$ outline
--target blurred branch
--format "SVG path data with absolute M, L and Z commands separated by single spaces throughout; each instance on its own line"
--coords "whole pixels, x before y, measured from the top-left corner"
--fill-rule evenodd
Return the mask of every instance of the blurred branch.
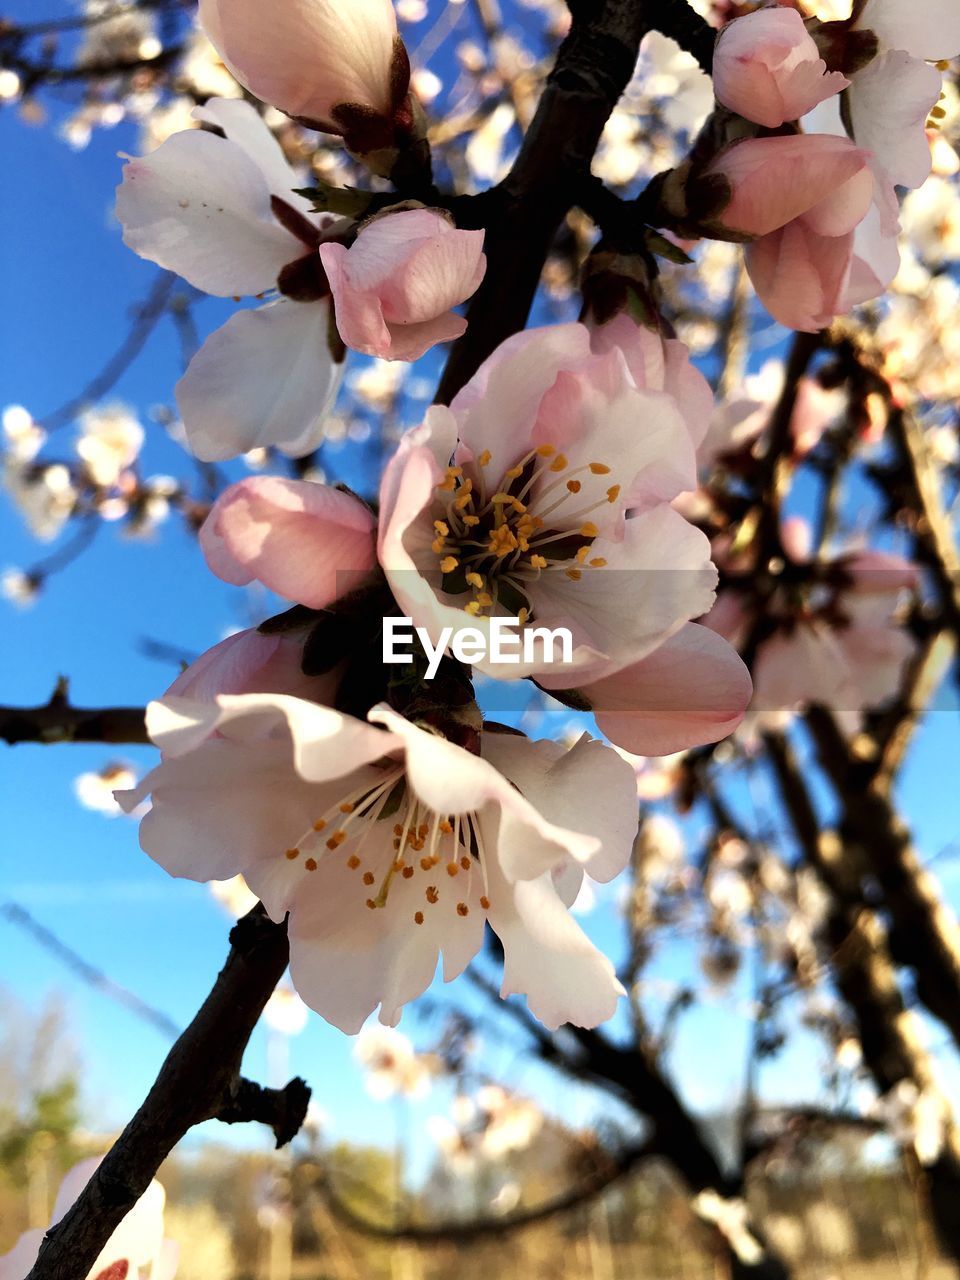
M 180 1028 L 168 1015 L 150 1005 L 129 989 L 120 985 L 87 961 L 49 929 L 42 925 L 24 908 L 10 900 L 0 903 L 0 915 L 29 934 L 38 944 L 62 962 L 77 976 L 90 986 L 122 1005 L 170 1039 L 175 1039 L 180 1033 Z
M 108 393 L 140 354 L 158 322 L 168 308 L 177 277 L 172 272 L 160 271 L 144 300 L 133 309 L 133 324 L 122 344 L 112 357 L 79 393 L 40 420 L 39 425 L 50 431 L 70 423 L 77 414 Z
M 172 1048 L 146 1100 L 96 1170 L 83 1192 L 61 1221 L 47 1232 L 36 1263 L 26 1280 L 73 1280 L 88 1273 L 109 1237 L 146 1190 L 166 1156 L 193 1126 L 224 1113 L 230 1123 L 245 1119 L 267 1120 L 280 1142 L 293 1136 L 304 1117 L 310 1093 L 300 1081 L 292 1081 L 283 1091 L 269 1091 L 242 1084 L 239 1073 L 243 1053 L 265 1005 L 284 972 L 289 958 L 286 925 L 272 923 L 259 905 L 232 929 L 229 957 L 212 990 L 194 1020 Z
M 0 706 L 0 740 L 10 745 L 28 742 L 48 744 L 66 742 L 149 743 L 145 722 L 145 712 L 143 707 L 120 707 L 76 708 L 69 703 L 67 679 L 61 677 L 49 702 L 33 708 Z
M 693 1195 L 711 1191 L 727 1199 L 741 1198 L 744 1180 L 739 1173 L 725 1174 L 716 1155 L 668 1079 L 662 1074 L 652 1055 L 639 1046 L 621 1047 L 598 1031 L 568 1026 L 561 1034 L 573 1040 L 575 1046 L 568 1050 L 558 1037 L 546 1033 L 523 1005 L 508 1000 L 501 1007 L 533 1036 L 538 1057 L 575 1079 L 598 1086 L 620 1098 L 653 1127 L 644 1147 L 646 1153 L 666 1160 L 685 1182 Z M 761 1229 L 751 1220 L 748 1227 L 760 1250 L 759 1260 L 745 1262 L 718 1228 L 715 1239 L 726 1254 L 731 1280 L 784 1280 L 788 1273 L 783 1264 L 766 1244 Z M 471 968 L 467 971 L 474 984 L 491 999 L 500 1000 L 495 986 Z
M 956 1044 L 960 1047 L 960 926 L 954 913 L 942 899 L 936 880 L 925 870 L 914 847 L 909 828 L 901 818 L 889 794 L 890 775 L 885 772 L 871 778 L 849 746 L 829 709 L 814 705 L 804 717 L 817 749 L 819 762 L 833 784 L 841 804 L 840 835 L 846 848 L 849 868 L 866 879 L 877 879 L 884 893 L 884 902 L 893 922 L 892 943 L 896 959 L 913 970 L 918 996 L 931 1012 L 949 1028 Z
M 466 1221 L 431 1224 L 409 1223 L 396 1226 L 375 1222 L 355 1212 L 337 1196 L 325 1178 L 322 1183 L 322 1194 L 333 1216 L 343 1225 L 367 1237 L 424 1244 L 451 1242 L 462 1243 L 490 1236 L 498 1237 L 567 1212 L 597 1197 L 632 1170 L 640 1162 L 651 1154 L 647 1143 L 638 1143 L 609 1158 L 606 1164 L 577 1186 L 516 1214 L 474 1218 Z
M 919 1021 L 906 1007 L 891 954 L 887 931 L 879 914 L 860 904 L 857 871 L 837 833 L 822 829 L 807 786 L 788 740 L 779 733 L 766 733 L 764 741 L 780 792 L 802 850 L 833 896 L 824 927 L 833 952 L 831 970 L 837 989 L 855 1018 L 864 1061 L 880 1093 L 885 1095 L 905 1081 L 921 1096 L 937 1099 L 944 1122 L 944 1138 L 938 1154 L 923 1169 L 932 1214 L 943 1249 L 955 1260 L 960 1261 L 960 1219 L 956 1213 L 957 1196 L 960 1192 L 960 1143 L 949 1104 L 936 1082 L 930 1055 L 924 1047 Z

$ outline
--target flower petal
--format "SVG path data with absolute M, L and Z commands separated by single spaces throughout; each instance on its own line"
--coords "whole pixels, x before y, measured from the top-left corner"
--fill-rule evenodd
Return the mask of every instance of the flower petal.
M 322 424 L 336 398 L 345 366 L 333 360 L 328 344 L 329 308 L 328 302 L 302 303 L 283 300 L 255 310 L 240 311 L 207 339 L 176 386 L 176 396 L 192 451 L 203 461 L 222 461 L 257 447 L 273 445 L 294 457 L 311 453 L 323 436 Z
M 612 963 L 590 941 L 563 904 L 548 874 L 515 886 L 512 905 L 490 911 L 490 924 L 504 948 L 504 968 L 501 995 L 524 994 L 531 1012 L 549 1029 L 556 1029 L 565 1023 L 592 1028 L 612 1016 L 624 989 L 616 977 Z
M 179 274 L 203 292 L 220 296 L 255 295 L 275 286 L 280 270 L 305 252 L 300 241 L 276 222 L 270 209 L 270 191 L 260 167 L 240 146 L 206 131 L 191 130 L 172 135 L 149 156 L 127 160 L 122 183 L 117 189 L 116 213 L 123 227 L 123 242 L 141 256 Z
M 579 690 L 593 706 L 598 727 L 613 743 L 637 755 L 659 756 L 721 740 L 736 729 L 750 700 L 752 689 L 749 673 L 738 655 L 724 639 L 703 626 L 692 622 L 640 662 Z
M 229 487 L 216 501 L 200 532 L 201 545 L 210 569 L 225 581 L 244 586 L 255 579 L 279 595 L 312 608 L 320 609 L 354 589 L 376 562 L 376 518 L 358 498 L 327 485 L 274 477 L 252 477 Z

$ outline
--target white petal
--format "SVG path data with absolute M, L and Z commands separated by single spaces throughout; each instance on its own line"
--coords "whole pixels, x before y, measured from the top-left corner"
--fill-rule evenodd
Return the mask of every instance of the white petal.
M 334 362 L 328 346 L 329 303 L 299 303 L 284 299 L 259 309 L 240 312 L 207 339 L 176 386 L 176 395 L 192 451 L 205 462 L 230 458 L 256 447 L 272 445 L 295 457 L 310 453 L 323 437 L 323 422 L 335 399 L 343 375 L 343 364 Z
M 300 211 L 309 214 L 312 207 L 311 202 L 304 197 L 294 194 L 293 187 L 307 185 L 299 180 L 284 155 L 279 143 L 253 105 L 241 99 L 213 99 L 194 109 L 193 117 L 220 127 L 230 142 L 240 147 L 255 163 L 262 173 L 271 193 L 279 196 Z
M 502 995 L 525 994 L 530 1010 L 546 1027 L 554 1030 L 565 1023 L 592 1028 L 612 1016 L 623 989 L 608 958 L 595 947 L 564 906 L 549 875 L 515 886 L 512 908 L 499 908 L 500 895 L 495 895 L 489 921 L 505 948 Z
M 892 183 L 912 188 L 921 186 L 931 171 L 931 155 L 925 124 L 930 110 L 937 103 L 941 87 L 941 74 L 936 68 L 902 51 L 892 50 L 878 56 L 856 75 L 849 93 L 851 123 L 857 144 L 873 151 L 876 165 L 886 173 Z
M 139 255 L 179 274 L 202 291 L 219 296 L 255 295 L 273 287 L 282 268 L 305 253 L 304 245 L 275 221 L 270 206 L 270 192 L 262 171 L 241 147 L 211 133 L 193 130 L 174 134 L 149 156 L 128 160 L 117 196 L 116 211 L 123 228 L 124 243 Z
M 626 864 L 639 825 L 634 771 L 615 751 L 585 735 L 568 751 L 548 740 L 535 742 L 513 734 L 484 733 L 484 754 L 548 820 L 559 826 L 574 830 L 586 828 L 603 842 L 601 848 L 585 864 L 592 878 L 605 883 L 621 872 Z M 573 864 L 567 864 L 576 878 L 579 888 L 580 869 Z
M 874 30 L 884 47 L 903 50 L 918 58 L 932 60 L 949 59 L 960 53 L 960 7 L 952 0 L 868 0 L 857 22 L 858 28 Z

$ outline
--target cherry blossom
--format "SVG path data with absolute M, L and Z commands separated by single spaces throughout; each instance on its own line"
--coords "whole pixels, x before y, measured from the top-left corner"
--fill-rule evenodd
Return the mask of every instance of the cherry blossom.
M 485 731 L 481 759 L 379 704 L 365 723 L 321 705 L 286 696 L 254 694 L 202 702 L 172 697 L 148 707 L 148 731 L 163 753 L 162 762 L 134 790 L 117 794 L 126 809 L 152 794 L 154 806 L 141 823 L 141 846 L 172 874 L 202 881 L 242 874 L 274 920 L 289 914 L 292 978 L 300 997 L 335 1026 L 354 1033 L 379 1003 L 381 1022 L 395 1026 L 403 1006 L 430 985 L 441 951 L 445 981 L 458 975 L 480 947 L 486 920 L 505 947 L 502 995 L 524 993 L 534 1014 L 552 1028 L 566 1021 L 592 1026 L 612 1015 L 621 987 L 608 960 L 596 950 L 567 912 L 585 873 L 609 881 L 626 863 L 637 822 L 633 773 L 615 752 L 583 737 L 573 748 Z
M 640 659 L 709 607 L 716 579 L 704 537 L 672 509 L 669 501 L 690 485 L 695 469 L 694 441 L 684 411 L 694 420 L 703 401 L 699 376 L 682 359 L 676 345 L 668 352 L 652 334 L 648 344 L 634 325 L 628 327 L 637 349 L 622 348 L 613 336 L 597 337 L 595 351 L 586 327 L 576 324 L 524 331 L 503 343 L 447 408 L 431 407 L 421 428 L 407 434 L 386 470 L 381 489 L 379 558 L 397 602 L 436 642 L 444 627 L 489 629 L 490 616 L 519 617 L 523 626 L 569 627 L 574 645 L 571 670 L 597 676 Z M 561 670 L 538 659 L 505 667 L 480 660 L 477 668 L 502 679 Z
M 325 485 L 285 480 L 279 477 L 253 477 L 229 487 L 217 500 L 201 530 L 200 541 L 210 569 L 225 581 L 242 586 L 256 579 L 275 592 L 314 608 L 322 608 L 352 589 L 376 563 L 376 520 L 369 508 L 354 496 Z
M 310 202 L 293 192 L 297 179 L 265 124 L 248 102 L 214 98 L 193 112 L 200 121 L 220 127 L 226 136 L 196 129 L 173 135 L 149 156 L 128 160 L 116 198 L 125 243 L 142 256 L 180 274 L 199 289 L 218 296 L 260 295 L 279 287 L 284 295 L 257 309 L 240 311 L 208 338 L 177 385 L 176 395 L 192 451 L 203 460 L 223 460 L 258 446 L 273 445 L 295 456 L 312 452 L 322 435 L 322 420 L 336 397 L 343 369 L 328 345 L 332 313 L 316 249 L 331 220 L 312 214 Z
M 814 701 L 827 703 L 848 732 L 857 730 L 863 710 L 883 704 L 899 686 L 905 664 L 915 655 L 915 641 L 900 627 L 898 615 L 905 591 L 917 584 L 917 569 L 912 563 L 892 553 L 859 549 L 834 558 L 824 569 L 821 580 L 798 599 L 788 586 L 765 605 L 762 633 L 753 667 L 754 693 L 750 719 L 790 711 Z M 740 648 L 747 644 L 757 625 L 752 612 L 735 590 L 722 592 L 704 623 Z M 785 522 L 781 535 L 787 557 L 796 564 L 810 563 L 810 530 L 802 519 Z
M 350 0 L 349 5 L 330 0 L 300 0 L 266 8 L 259 0 L 200 0 L 200 19 L 204 30 L 237 80 L 263 101 L 324 131 L 349 134 L 360 126 L 368 133 L 387 129 L 398 115 L 406 114 L 409 67 L 406 52 L 398 35 L 392 0 Z M 374 142 L 385 146 L 390 135 Z
M 333 295 L 337 327 L 345 345 L 366 354 L 396 360 L 415 360 L 436 343 L 459 337 L 466 329 L 466 321 L 450 309 L 470 296 L 477 288 L 484 274 L 483 231 L 458 230 L 448 216 L 437 210 L 419 208 L 384 214 L 363 225 L 350 249 L 339 243 L 321 244 L 319 252 Z
M 152 1181 L 146 1191 L 109 1239 L 87 1276 L 87 1280 L 173 1280 L 177 1267 L 178 1245 L 163 1238 L 165 1191 L 158 1182 Z M 0 1257 L 0 1280 L 22 1280 L 36 1261 L 46 1230 L 36 1229 L 23 1234 L 11 1252 Z M 99 1157 L 80 1162 L 65 1175 L 58 1192 L 49 1226 L 58 1224 L 79 1196 L 100 1164 Z
M 829 72 L 798 11 L 791 8 L 775 6 L 759 9 L 733 21 L 723 28 L 718 39 L 713 62 L 713 84 L 718 102 L 747 119 L 768 128 L 774 128 L 804 115 L 820 102 L 846 88 L 850 82 L 840 72 Z
M 409 1039 L 393 1027 L 371 1024 L 362 1029 L 356 1041 L 354 1056 L 365 1072 L 365 1087 L 372 1098 L 383 1100 L 395 1096 L 415 1098 L 424 1096 L 430 1089 L 431 1074 L 427 1059 L 422 1055 L 418 1055 Z

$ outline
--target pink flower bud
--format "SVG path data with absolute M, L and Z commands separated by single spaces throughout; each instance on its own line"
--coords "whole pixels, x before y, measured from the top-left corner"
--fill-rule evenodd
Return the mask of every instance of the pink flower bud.
M 873 188 L 873 180 L 867 168 L 869 153 L 857 148 L 849 139 L 826 135 L 792 135 L 747 140 L 735 144 L 719 154 L 709 167 L 708 173 L 723 175 L 731 185 L 732 195 L 720 218 L 725 227 L 748 236 L 765 235 L 790 223 L 844 188 L 858 209 L 847 229 L 851 229 L 864 216 Z M 859 181 L 845 186 L 859 176 Z
M 357 351 L 389 359 L 414 360 L 438 342 L 461 336 L 467 323 L 450 309 L 473 294 L 483 278 L 487 260 L 482 251 L 483 231 L 458 230 L 441 212 L 425 209 L 411 209 L 379 217 L 363 227 L 349 250 L 339 243 L 321 244 L 319 251 L 334 299 L 337 328 L 345 344 Z
M 344 130 L 337 120 L 338 107 L 360 108 L 364 114 L 389 119 L 406 98 L 410 69 L 398 35 L 392 0 L 286 0 L 281 4 L 268 4 L 260 0 L 200 0 L 200 17 L 204 30 L 235 78 L 255 95 L 288 114 L 337 133 Z
M 822 101 L 848 87 L 849 82 L 840 72 L 828 72 L 814 41 L 807 31 L 800 14 L 792 8 L 772 7 L 758 10 L 734 21 L 723 28 L 717 43 L 713 67 L 714 88 L 717 101 L 747 119 L 768 128 L 776 128 L 785 122 L 798 119 Z

